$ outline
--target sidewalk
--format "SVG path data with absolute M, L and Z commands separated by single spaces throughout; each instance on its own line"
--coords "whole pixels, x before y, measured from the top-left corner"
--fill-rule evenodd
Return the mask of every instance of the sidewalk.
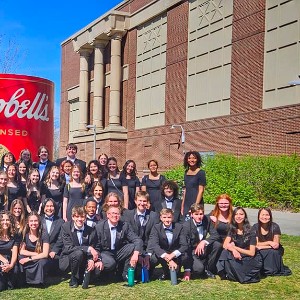
M 272 210 L 273 220 L 276 223 L 280 226 L 281 232 L 283 234 L 300 236 L 300 213 L 296 213 L 284 212 Z M 255 223 L 257 223 L 257 219 L 258 209 L 254 209 L 246 208 L 247 215 L 251 225 Z M 214 205 L 209 204 L 205 204 L 205 212 L 206 214 L 210 212 L 214 207 Z

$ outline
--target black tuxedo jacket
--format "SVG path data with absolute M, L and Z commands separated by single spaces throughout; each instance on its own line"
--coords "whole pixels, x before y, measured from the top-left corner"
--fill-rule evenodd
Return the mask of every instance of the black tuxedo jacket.
M 46 166 L 43 174 L 41 178 L 40 177 L 40 182 L 46 181 L 45 180 L 52 166 L 55 166 L 55 163 L 49 160 L 48 160 L 46 164 Z M 39 169 L 40 162 L 34 162 L 33 164 L 33 168 Z
M 146 210 L 145 217 L 143 221 L 143 225 L 142 227 L 138 216 L 137 215 L 137 211 L 138 210 L 135 209 L 131 210 L 125 210 L 123 216 L 124 220 L 128 222 L 135 233 L 137 235 L 143 240 L 143 247 L 145 251 L 147 248 L 149 237 L 152 229 L 154 225 L 159 223 L 160 222 L 159 215 L 155 212 L 148 210 Z
M 173 236 L 172 243 L 169 245 L 166 233 L 162 223 L 159 223 L 154 226 L 152 230 L 149 238 L 147 252 L 156 254 L 159 258 L 163 253 L 171 253 L 176 250 L 177 250 L 183 254 L 187 251 L 188 247 L 186 238 L 183 232 L 182 224 L 178 223 L 172 223 L 173 232 Z
M 180 222 L 181 216 L 181 207 L 182 201 L 179 199 L 174 197 L 172 205 L 172 209 L 174 213 L 174 222 Z M 163 199 L 162 197 L 161 201 L 156 204 L 155 212 L 156 211 L 159 213 L 163 208 L 167 208 L 166 202 L 164 197 Z
M 48 234 L 49 236 L 50 251 L 48 252 L 55 252 L 59 256 L 63 247 L 63 242 L 60 236 L 62 225 L 64 224 L 64 220 L 61 218 L 57 216 L 54 216 L 54 219 L 51 226 L 50 231 Z M 41 220 L 44 230 L 47 231 L 45 216 L 43 215 L 41 218 Z
M 142 253 L 142 247 L 143 243 L 141 239 L 135 234 L 128 222 L 119 221 L 117 227 L 116 239 L 115 244 L 115 251 L 121 249 L 124 245 L 129 243 L 133 243 L 135 247 L 134 250 Z M 101 220 L 95 227 L 97 238 L 97 244 L 96 249 L 101 253 L 101 251 L 111 251 L 111 237 L 109 225 L 107 220 Z
M 188 244 L 190 249 L 194 250 L 200 241 L 198 231 L 196 226 L 192 218 L 191 219 L 184 222 L 183 227 L 184 233 L 187 239 Z M 210 221 L 206 215 L 204 215 L 204 217 L 202 221 L 203 233 L 203 239 L 201 240 L 206 240 L 207 242 L 212 243 L 219 240 L 219 235 Z
M 82 172 L 83 176 L 85 176 L 86 170 L 86 162 L 77 158 L 75 158 L 74 164 L 75 164 L 79 165 Z M 64 158 L 58 158 L 55 163 L 59 168 L 61 164 L 64 160 L 67 160 L 67 157 L 62 157 Z

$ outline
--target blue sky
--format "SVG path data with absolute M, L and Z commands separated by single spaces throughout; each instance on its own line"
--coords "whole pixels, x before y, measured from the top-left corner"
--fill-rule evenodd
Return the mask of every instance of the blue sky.
M 7 47 L 7 42 L 9 39 L 14 40 L 19 47 L 21 55 L 16 68 L 13 73 L 42 77 L 53 81 L 55 85 L 55 114 L 56 124 L 58 124 L 60 95 L 61 49 L 60 45 L 63 41 L 122 1 L 120 0 L 91 0 L 87 1 L 77 0 L 73 1 L 63 0 L 40 1 L 32 0 L 22 1 L 4 0 L 0 0 L 0 36 L 2 40 L 0 44 L 0 56 L 1 54 L 1 47 Z

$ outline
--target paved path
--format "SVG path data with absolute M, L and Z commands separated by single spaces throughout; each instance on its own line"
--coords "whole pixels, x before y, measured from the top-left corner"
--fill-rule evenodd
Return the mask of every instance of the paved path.
M 295 235 L 300 236 L 300 213 L 296 213 L 284 212 L 272 210 L 273 220 L 275 222 L 279 225 L 281 230 L 282 234 Z M 258 209 L 252 209 L 246 208 L 245 210 L 246 210 L 251 226 L 255 223 L 257 223 L 257 219 Z M 213 209 L 214 205 L 206 204 L 205 205 L 205 213 L 208 213 Z

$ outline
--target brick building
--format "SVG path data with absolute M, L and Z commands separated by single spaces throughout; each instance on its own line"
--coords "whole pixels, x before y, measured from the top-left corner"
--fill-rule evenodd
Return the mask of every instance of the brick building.
M 62 43 L 62 72 L 60 154 L 64 153 L 67 142 L 77 143 L 79 150 L 78 156 L 87 161 L 92 160 L 94 143 L 94 127 L 96 134 L 96 156 L 103 152 L 117 157 L 121 166 L 128 158 L 136 160 L 139 171 L 145 168 L 149 159 L 156 158 L 161 170 L 182 162 L 183 150 L 196 150 L 202 152 L 224 152 L 238 154 L 279 154 L 300 153 L 300 86 L 289 86 L 289 81 L 297 79 L 300 72 L 300 1 L 296 0 L 126 0 L 73 35 Z M 178 144 L 182 130 L 179 125 L 171 130 L 172 124 L 181 125 L 185 133 L 185 144 L 178 149 Z M 96 125 L 88 129 L 86 125 Z

